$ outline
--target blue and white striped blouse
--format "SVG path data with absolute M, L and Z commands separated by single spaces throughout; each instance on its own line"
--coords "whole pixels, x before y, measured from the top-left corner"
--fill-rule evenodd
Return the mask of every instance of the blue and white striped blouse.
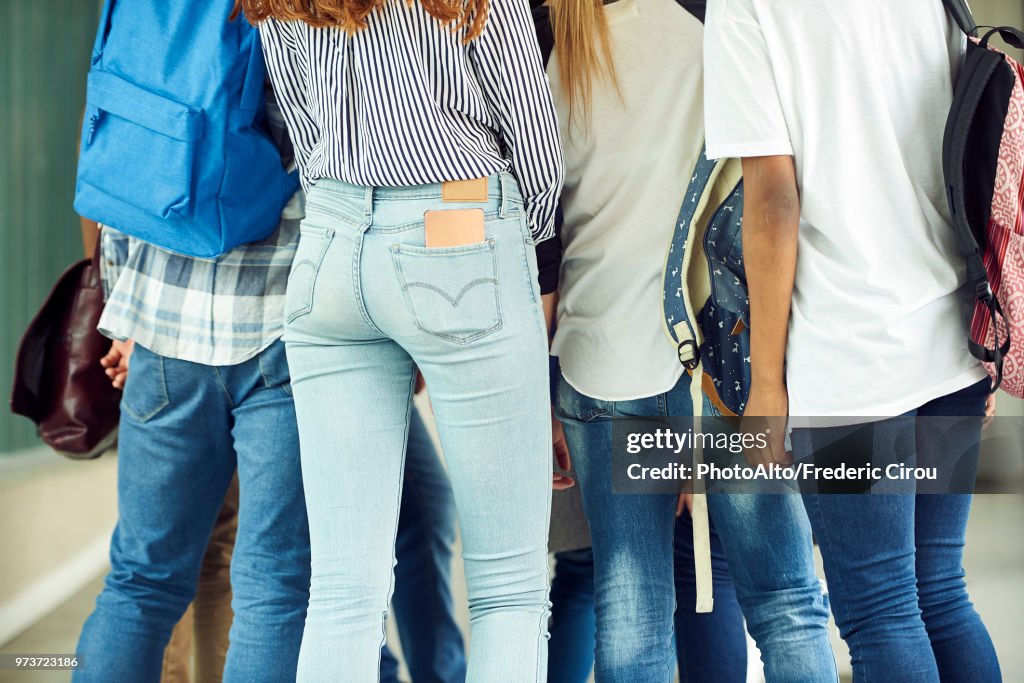
M 483 34 L 466 45 L 464 28 L 455 33 L 425 12 L 418 1 L 388 0 L 368 17 L 368 28 L 353 34 L 334 28 L 313 28 L 303 22 L 268 19 L 259 25 L 269 74 L 286 120 L 306 189 L 324 176 L 364 186 L 404 186 L 483 177 L 506 169 L 519 180 L 534 241 L 539 243 L 554 235 L 554 216 L 563 178 L 563 163 L 555 115 L 527 0 L 492 0 Z

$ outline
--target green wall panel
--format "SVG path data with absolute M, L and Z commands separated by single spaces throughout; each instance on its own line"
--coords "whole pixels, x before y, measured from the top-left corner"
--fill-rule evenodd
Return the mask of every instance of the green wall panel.
M 60 272 L 82 254 L 79 226 L 72 207 L 78 125 L 85 98 L 85 76 L 99 12 L 98 3 L 87 0 L 0 0 L 0 396 L 4 397 L 0 415 L 0 454 L 38 444 L 31 422 L 9 413 L 6 406 L 18 338 Z

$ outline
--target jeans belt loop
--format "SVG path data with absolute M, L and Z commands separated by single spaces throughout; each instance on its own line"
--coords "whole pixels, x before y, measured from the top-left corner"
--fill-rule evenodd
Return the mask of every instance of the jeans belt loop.
M 364 220 L 366 224 L 372 224 L 374 196 L 376 188 L 373 186 L 368 186 L 365 188 L 364 199 Z
M 500 171 L 496 174 L 500 189 L 500 194 L 499 217 L 504 220 L 508 215 L 507 204 L 508 204 L 509 192 L 508 183 L 510 178 L 509 174 L 503 171 Z

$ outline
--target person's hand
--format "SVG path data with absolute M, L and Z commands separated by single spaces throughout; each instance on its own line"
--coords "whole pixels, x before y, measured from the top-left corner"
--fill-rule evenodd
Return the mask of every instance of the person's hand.
M 996 395 L 991 393 L 990 393 L 986 399 L 985 410 L 985 416 L 982 425 L 982 429 L 984 430 L 990 427 L 996 413 Z
M 751 390 L 740 425 L 741 433 L 756 436 L 764 435 L 768 447 L 763 449 L 756 445 L 752 448 L 745 450 L 746 461 L 752 466 L 777 464 L 787 465 L 792 463 L 792 457 L 785 449 L 785 437 L 788 413 L 788 394 L 785 386 L 759 386 L 755 383 Z
M 552 437 L 554 461 L 558 468 L 563 471 L 569 471 L 571 467 L 571 459 L 562 425 L 552 410 Z M 552 485 L 554 490 L 565 490 L 575 485 L 575 481 L 567 475 L 555 471 Z
M 128 372 L 130 357 L 134 347 L 134 340 L 118 341 L 114 340 L 108 353 L 100 359 L 101 366 L 105 368 L 105 373 L 111 380 L 113 387 L 117 389 L 123 389 L 125 384 Z
M 684 510 L 692 515 L 693 507 L 693 495 L 692 491 L 687 491 L 689 492 L 680 493 L 678 497 L 675 515 L 677 518 L 682 516 Z

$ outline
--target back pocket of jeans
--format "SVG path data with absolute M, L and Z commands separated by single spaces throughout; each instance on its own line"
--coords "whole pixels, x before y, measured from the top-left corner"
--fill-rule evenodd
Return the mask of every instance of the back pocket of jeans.
M 480 243 L 450 248 L 429 248 L 400 244 L 392 245 L 392 255 L 405 300 L 417 327 L 424 332 L 461 344 L 470 343 L 498 330 L 502 324 L 498 287 L 495 245 L 493 238 Z
M 334 233 L 331 229 L 309 227 L 304 225 L 299 228 L 301 234 L 288 281 L 285 300 L 286 322 L 290 323 L 302 316 L 312 311 L 316 280 L 328 247 L 332 240 Z

